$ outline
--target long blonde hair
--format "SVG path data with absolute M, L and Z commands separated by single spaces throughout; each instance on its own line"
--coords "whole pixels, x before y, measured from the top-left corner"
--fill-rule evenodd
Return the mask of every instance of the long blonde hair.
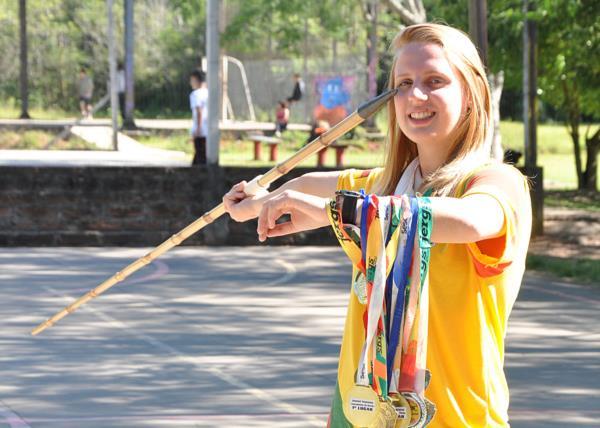
M 464 176 L 478 166 L 489 160 L 489 152 L 486 148 L 486 141 L 491 128 L 491 95 L 483 64 L 475 47 L 466 34 L 461 31 L 445 25 L 427 23 L 406 27 L 394 39 L 390 48 L 397 52 L 401 48 L 411 42 L 436 44 L 444 50 L 448 60 L 458 73 L 469 108 L 464 117 L 450 135 L 451 142 L 449 153 L 444 165 L 425 178 L 421 190 L 431 188 L 435 196 L 445 196 L 451 194 Z M 390 100 L 387 107 L 388 115 L 388 134 L 383 172 L 377 184 L 379 192 L 386 195 L 392 194 L 403 172 L 412 160 L 417 157 L 417 146 L 400 129 L 396 120 L 394 101 Z M 394 74 L 397 58 L 395 54 L 388 82 L 389 89 L 395 87 Z

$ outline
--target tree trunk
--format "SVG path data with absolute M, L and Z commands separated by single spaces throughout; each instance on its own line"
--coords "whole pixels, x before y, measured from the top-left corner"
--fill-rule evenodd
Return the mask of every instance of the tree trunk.
M 600 127 L 591 138 L 586 138 L 586 166 L 583 178 L 582 188 L 592 191 L 597 191 L 597 160 L 600 149 Z
M 20 118 L 25 119 L 29 119 L 30 117 L 28 110 L 28 48 L 27 31 L 26 8 L 26 0 L 20 0 L 19 3 L 20 38 L 20 86 L 21 108 Z
M 562 86 L 565 99 L 565 106 L 567 114 L 567 121 L 566 125 L 573 142 L 578 189 L 583 189 L 583 177 L 580 146 L 579 135 L 580 111 L 578 101 L 578 97 L 576 93 L 576 88 L 569 88 L 565 79 L 562 82 Z
M 378 56 L 377 47 L 378 43 L 377 28 L 378 0 L 369 0 L 367 7 L 367 12 L 370 18 L 368 24 L 367 59 L 367 79 L 366 83 L 368 96 L 369 100 L 373 98 L 377 95 L 377 74 Z M 375 128 L 375 122 L 373 116 L 366 120 L 366 126 L 370 128 Z
M 579 121 L 578 117 L 570 117 L 567 126 L 569 130 L 569 133 L 572 139 L 574 151 L 578 189 L 583 189 L 583 177 L 581 155 L 579 139 Z
M 500 129 L 500 102 L 503 88 L 504 76 L 503 70 L 489 76 L 489 80 L 491 85 L 492 118 L 492 124 L 493 126 L 491 135 L 490 150 L 490 154 L 492 158 L 502 161 L 504 154 L 502 146 L 502 139 Z

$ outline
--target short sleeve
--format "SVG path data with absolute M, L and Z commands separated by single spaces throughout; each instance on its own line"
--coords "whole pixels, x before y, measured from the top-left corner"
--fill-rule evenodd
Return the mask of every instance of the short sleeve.
M 519 240 L 528 228 L 523 227 L 525 222 L 530 221 L 530 205 L 528 187 L 526 179 L 518 170 L 511 166 L 500 164 L 495 164 L 479 170 L 471 177 L 466 185 L 466 190 L 461 197 L 465 197 L 477 194 L 485 194 L 495 199 L 499 204 L 503 213 L 504 223 L 500 236 L 494 238 L 467 244 L 469 250 L 472 256 L 478 274 L 483 277 L 495 276 L 501 273 L 511 264 L 514 259 Z
M 381 167 L 369 170 L 362 170 L 350 169 L 342 171 L 339 176 L 336 190 L 344 190 L 359 191 L 363 189 L 368 193 L 370 193 L 382 171 Z

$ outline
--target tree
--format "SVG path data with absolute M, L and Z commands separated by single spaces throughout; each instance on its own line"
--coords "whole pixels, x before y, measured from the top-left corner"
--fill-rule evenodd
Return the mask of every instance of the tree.
M 590 0 L 563 0 L 553 1 L 545 0 L 538 3 L 538 11 L 531 17 L 538 20 L 539 40 L 539 84 L 542 100 L 565 112 L 565 123 L 572 140 L 579 189 L 597 190 L 597 160 L 600 149 L 600 128 L 593 132 L 589 124 L 584 136 L 586 157 L 585 169 L 581 157 L 581 135 L 580 130 L 584 117 L 591 121 L 600 119 L 600 22 L 597 18 L 597 2 Z

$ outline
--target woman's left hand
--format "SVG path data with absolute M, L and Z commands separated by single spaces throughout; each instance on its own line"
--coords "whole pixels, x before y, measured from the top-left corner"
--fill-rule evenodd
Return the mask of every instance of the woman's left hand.
M 259 241 L 263 242 L 269 237 L 275 237 L 323 227 L 329 224 L 326 209 L 328 199 L 307 194 L 292 190 L 286 190 L 286 191 L 264 203 L 258 218 L 258 227 L 257 229 Z M 276 220 L 286 214 L 290 214 L 290 221 L 277 224 Z

